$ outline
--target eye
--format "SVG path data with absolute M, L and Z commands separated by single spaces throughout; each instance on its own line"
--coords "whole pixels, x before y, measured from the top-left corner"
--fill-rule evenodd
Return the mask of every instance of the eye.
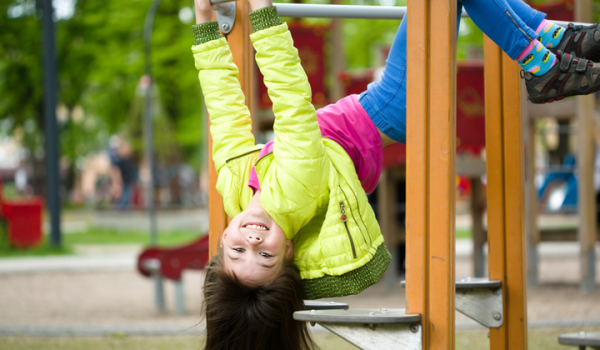
M 268 258 L 273 256 L 267 253 L 261 252 L 260 255 L 264 257 L 267 257 Z
M 245 252 L 245 249 L 243 248 L 233 248 L 231 249 L 237 252 L 241 253 Z

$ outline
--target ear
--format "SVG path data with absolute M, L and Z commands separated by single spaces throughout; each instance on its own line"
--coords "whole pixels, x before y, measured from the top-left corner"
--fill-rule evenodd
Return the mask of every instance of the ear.
M 219 241 L 220 248 L 223 248 L 223 243 L 227 236 L 228 231 L 227 230 L 226 228 L 222 235 L 221 239 Z
M 293 254 L 293 248 L 292 241 L 290 240 L 286 240 L 285 257 L 285 258 L 289 260 L 292 258 Z

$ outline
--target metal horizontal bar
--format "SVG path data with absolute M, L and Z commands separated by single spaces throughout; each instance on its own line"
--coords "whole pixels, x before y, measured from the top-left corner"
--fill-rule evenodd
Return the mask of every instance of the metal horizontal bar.
M 406 7 L 384 6 L 347 5 L 311 4 L 300 4 L 274 3 L 280 16 L 285 17 L 300 17 L 323 18 L 344 18 L 367 19 L 385 19 L 398 20 L 403 18 L 406 13 Z
M 403 18 L 407 11 L 407 7 L 403 6 L 379 6 L 357 5 L 342 5 L 320 4 L 275 3 L 274 2 L 280 16 L 285 17 L 312 18 L 343 18 L 366 19 L 383 19 L 398 20 Z M 212 5 L 234 1 L 236 0 L 211 0 Z M 552 21 L 559 25 L 566 27 L 570 22 L 560 21 Z M 463 9 L 461 17 L 465 18 L 469 17 L 468 13 Z M 577 25 L 589 25 L 589 23 L 572 22 Z

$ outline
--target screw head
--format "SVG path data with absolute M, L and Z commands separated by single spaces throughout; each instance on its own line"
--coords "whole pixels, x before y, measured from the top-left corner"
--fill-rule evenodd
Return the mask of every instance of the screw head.
M 227 23 L 223 23 L 221 26 L 224 31 L 228 31 L 230 29 L 230 25 Z
M 314 310 L 315 309 L 311 310 L 311 314 L 315 314 L 317 312 Z
M 493 318 L 498 321 L 501 320 L 501 315 L 498 313 L 494 313 Z
M 369 312 L 369 316 L 373 316 L 376 314 L 373 312 Z
M 382 308 L 381 311 L 383 312 L 387 312 L 387 309 L 386 308 Z
M 410 326 L 410 328 L 411 332 L 416 333 L 417 333 L 419 329 L 419 325 L 418 324 L 414 324 Z

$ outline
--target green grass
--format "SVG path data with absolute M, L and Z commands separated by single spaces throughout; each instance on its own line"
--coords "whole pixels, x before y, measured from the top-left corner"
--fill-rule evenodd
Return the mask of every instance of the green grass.
M 456 232 L 456 238 L 459 239 L 469 239 L 472 237 L 472 233 L 471 230 L 466 230 L 462 229 L 462 230 L 457 229 Z
M 62 235 L 63 243 L 61 248 L 50 247 L 49 236 L 44 235 L 42 243 L 35 247 L 24 249 L 20 249 L 13 247 L 9 247 L 4 232 L 4 227 L 0 227 L 0 258 L 7 257 L 34 256 L 73 254 L 73 245 L 105 245 L 109 244 L 114 245 L 137 244 L 146 245 L 150 245 L 150 235 L 146 232 L 128 232 L 116 231 L 105 229 L 90 229 L 84 232 L 67 234 Z M 199 232 L 177 231 L 170 232 L 158 232 L 158 244 L 163 247 L 168 247 L 186 244 L 200 237 Z
M 36 349 L 59 350 L 117 349 L 122 350 L 166 350 L 170 349 L 191 350 L 200 350 L 204 340 L 198 337 L 181 335 L 175 336 L 161 336 L 131 337 L 124 335 L 114 335 L 105 337 L 58 337 L 54 338 L 17 336 L 11 337 L 0 337 L 0 349 L 15 350 L 32 350 Z M 599 332 L 599 327 L 582 327 L 580 328 L 540 328 L 530 329 L 528 333 L 528 340 L 529 350 L 559 350 L 576 349 L 573 347 L 569 348 L 558 344 L 558 335 L 582 331 Z M 471 350 L 485 350 L 489 349 L 488 329 L 480 330 L 461 330 L 456 332 L 455 349 L 460 350 L 464 349 Z M 329 332 L 320 332 L 313 335 L 314 339 L 322 350 L 353 350 L 358 349 Z

